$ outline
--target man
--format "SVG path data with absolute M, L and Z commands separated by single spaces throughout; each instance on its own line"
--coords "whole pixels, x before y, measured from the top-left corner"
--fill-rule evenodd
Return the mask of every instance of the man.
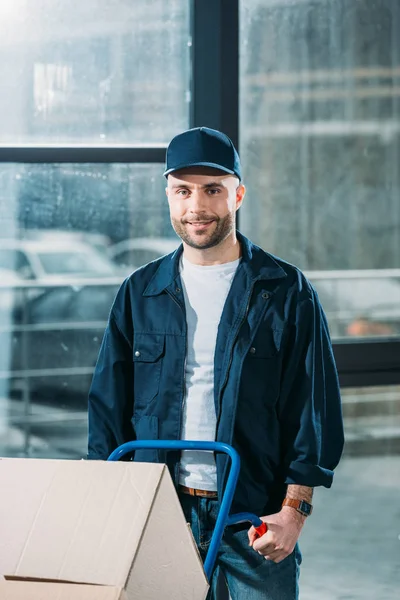
M 203 127 L 187 131 L 173 138 L 168 148 L 166 165 L 167 193 L 172 224 L 183 243 L 177 251 L 137 270 L 123 283 L 114 302 L 95 372 L 89 398 L 89 458 L 105 459 L 116 446 L 133 439 L 179 439 L 216 440 L 234 445 L 241 457 L 241 471 L 231 513 L 249 511 L 258 514 L 268 525 L 267 533 L 257 540 L 254 529 L 241 525 L 227 527 L 216 565 L 226 579 L 232 599 L 293 600 L 298 597 L 298 576 L 301 559 L 297 541 L 307 515 L 311 514 L 312 488 L 321 485 L 329 488 L 343 447 L 343 432 L 339 388 L 326 319 L 312 286 L 297 268 L 263 251 L 235 230 L 236 214 L 245 196 L 239 157 L 230 139 L 220 132 Z M 228 459 L 226 455 L 191 451 L 168 453 L 152 450 L 137 450 L 133 460 L 167 462 L 185 513 L 204 559 L 227 478 Z

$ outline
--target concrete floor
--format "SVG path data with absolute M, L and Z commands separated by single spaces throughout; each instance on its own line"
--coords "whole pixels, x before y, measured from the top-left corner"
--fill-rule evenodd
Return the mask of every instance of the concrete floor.
M 314 499 L 314 512 L 304 527 L 300 542 L 303 558 L 300 600 L 400 600 L 400 456 L 382 456 L 359 458 L 343 458 L 336 472 L 333 486 L 330 490 L 316 489 Z

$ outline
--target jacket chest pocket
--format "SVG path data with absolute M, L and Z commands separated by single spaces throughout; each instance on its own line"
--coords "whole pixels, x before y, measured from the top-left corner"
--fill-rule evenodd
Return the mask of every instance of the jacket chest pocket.
M 159 392 L 162 363 L 165 349 L 165 335 L 161 334 L 134 334 L 133 358 L 134 372 L 134 403 L 142 405 L 147 404 L 152 401 Z
M 281 344 L 283 331 L 275 329 L 270 329 L 257 332 L 253 340 L 244 360 L 241 381 L 241 395 L 245 397 L 247 402 L 251 404 L 253 401 L 257 406 L 261 397 L 265 403 L 273 402 L 279 388 L 279 352 Z
M 277 329 L 269 329 L 267 330 L 259 331 L 255 336 L 248 352 L 247 359 L 267 359 L 277 355 L 280 350 L 283 330 Z

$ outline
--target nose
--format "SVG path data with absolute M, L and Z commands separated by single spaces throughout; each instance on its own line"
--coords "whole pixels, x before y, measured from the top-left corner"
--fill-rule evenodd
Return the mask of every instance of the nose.
M 202 191 L 196 191 L 198 190 L 192 192 L 189 203 L 188 210 L 189 213 L 198 214 L 206 211 L 207 205 L 206 199 Z

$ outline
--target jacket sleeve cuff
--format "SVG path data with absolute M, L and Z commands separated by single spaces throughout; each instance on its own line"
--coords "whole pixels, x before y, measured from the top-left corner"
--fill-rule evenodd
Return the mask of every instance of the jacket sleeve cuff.
M 299 461 L 295 461 L 290 464 L 285 481 L 286 484 L 292 484 L 313 487 L 322 486 L 327 488 L 331 487 L 333 479 L 333 471 L 316 465 L 307 464 Z

